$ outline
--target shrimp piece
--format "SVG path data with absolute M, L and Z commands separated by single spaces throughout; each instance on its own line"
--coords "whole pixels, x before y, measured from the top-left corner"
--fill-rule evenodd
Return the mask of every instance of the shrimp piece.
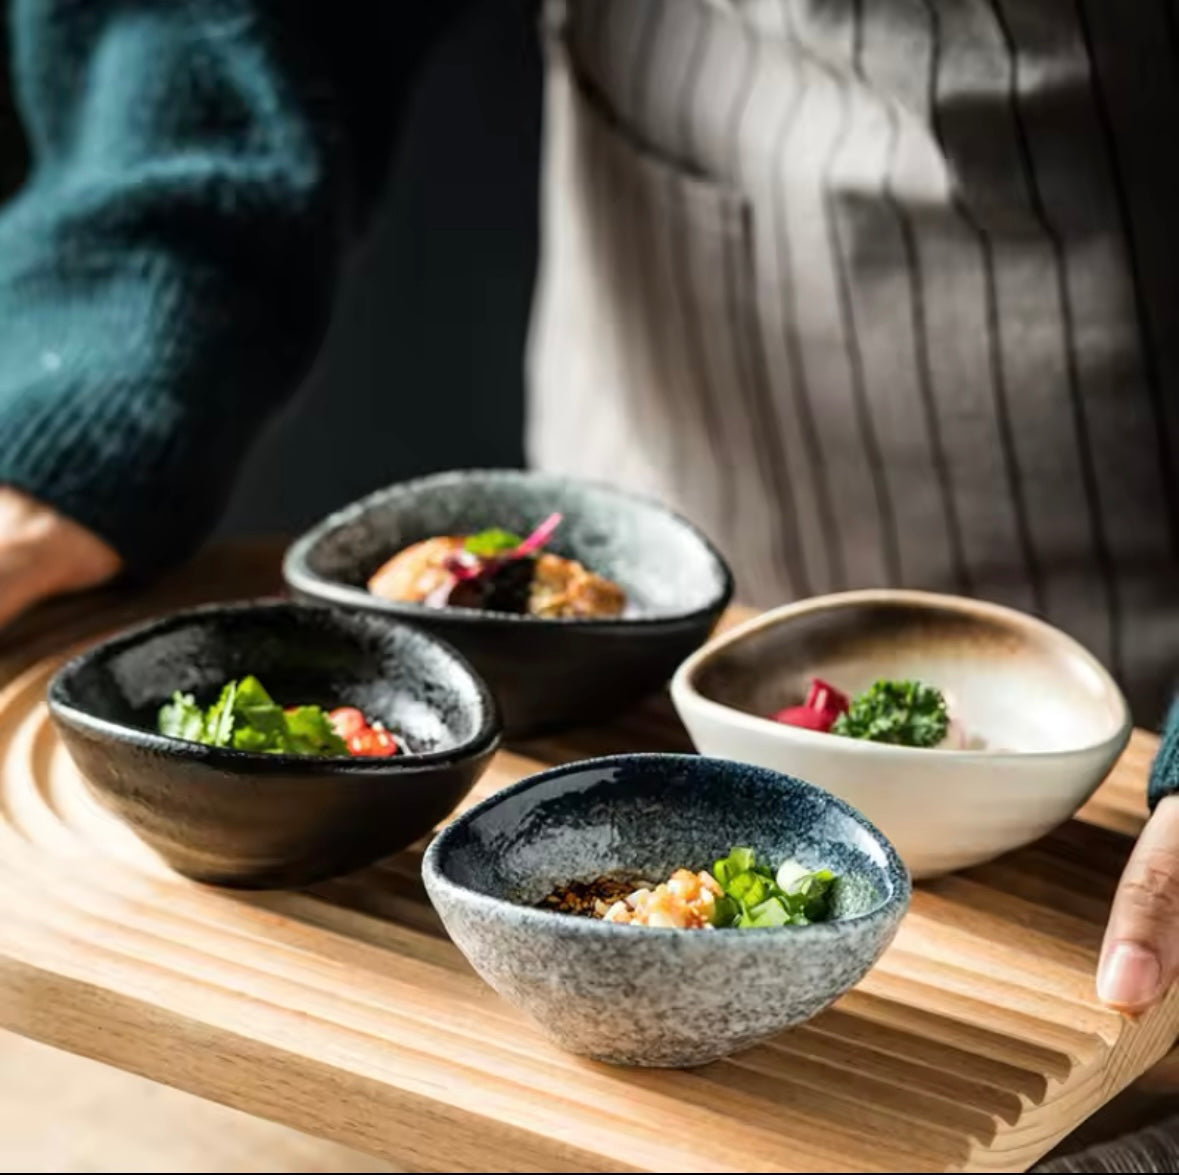
M 375 595 L 391 601 L 421 603 L 434 591 L 442 588 L 452 577 L 447 565 L 450 559 L 464 551 L 465 538 L 461 536 L 440 536 L 417 542 L 399 551 L 377 570 L 368 582 L 368 590 Z

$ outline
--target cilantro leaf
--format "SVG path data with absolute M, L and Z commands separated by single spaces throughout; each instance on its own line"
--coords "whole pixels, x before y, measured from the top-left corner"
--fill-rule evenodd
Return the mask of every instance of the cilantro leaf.
M 271 735 L 263 731 L 247 726 L 242 726 L 235 730 L 233 736 L 233 747 L 238 750 L 259 753 L 277 753 L 283 751 L 285 747 L 276 745 L 277 740 Z
M 288 713 L 275 702 L 256 677 L 252 675 L 225 685 L 216 701 L 204 712 L 191 695 L 175 693 L 171 702 L 162 707 L 157 718 L 157 728 L 160 733 L 209 745 L 256 753 L 343 756 L 349 755 L 347 744 L 336 732 L 327 713 L 318 706 L 300 706 Z
M 234 706 L 239 683 L 231 681 L 225 685 L 219 698 L 210 708 L 205 718 L 204 730 L 200 741 L 208 745 L 223 747 L 231 746 L 234 721 Z
M 347 743 L 336 732 L 327 714 L 318 706 L 299 706 L 285 716 L 286 726 L 294 753 L 320 755 L 348 755 Z
M 467 537 L 464 543 L 464 550 L 473 555 L 486 558 L 501 554 L 519 547 L 523 540 L 518 536 L 500 528 L 490 528 Z
M 173 692 L 172 700 L 160 709 L 157 721 L 158 732 L 173 737 L 200 742 L 204 727 L 205 713 L 196 703 L 193 695 Z
M 234 727 L 233 746 L 237 749 L 263 751 L 273 753 L 286 753 L 292 750 L 285 716 L 282 709 L 275 703 L 256 677 L 249 676 L 239 681 L 234 700 Z
M 249 675 L 237 682 L 236 703 L 240 708 L 280 709 L 258 679 L 254 675 Z
M 896 681 L 878 680 L 866 691 L 858 695 L 852 700 L 849 710 L 839 717 L 831 728 L 832 733 L 877 742 L 921 748 L 935 747 L 945 736 L 950 721 L 944 696 L 936 688 L 917 681 Z

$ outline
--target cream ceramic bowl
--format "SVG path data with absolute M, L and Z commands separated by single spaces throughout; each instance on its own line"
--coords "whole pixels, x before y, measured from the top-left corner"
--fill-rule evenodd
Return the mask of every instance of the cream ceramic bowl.
M 1111 676 L 1083 646 L 1050 625 L 1014 610 L 965 598 L 907 591 L 868 590 L 819 597 L 771 610 L 712 641 L 683 663 L 672 682 L 673 702 L 700 753 L 766 767 L 815 783 L 854 805 L 891 840 L 916 879 L 978 864 L 1034 840 L 1069 818 L 1097 788 L 1127 743 L 1132 726 L 1128 705 Z M 785 726 L 765 716 L 804 700 L 811 677 L 820 677 L 850 696 L 881 678 L 916 678 L 937 686 L 947 695 L 952 716 L 987 744 L 985 750 L 963 751 L 898 747 Z

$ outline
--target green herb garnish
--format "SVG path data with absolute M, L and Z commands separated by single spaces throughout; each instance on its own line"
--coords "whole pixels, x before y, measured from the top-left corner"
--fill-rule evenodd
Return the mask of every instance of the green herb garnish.
M 767 866 L 758 864 L 754 850 L 739 846 L 713 864 L 712 874 L 725 893 L 717 900 L 712 922 L 716 927 L 761 928 L 826 921 L 830 916 L 830 904 L 835 875 L 826 869 L 811 871 L 793 861 L 784 862 L 776 876 Z
M 347 744 L 335 731 L 326 712 L 318 706 L 299 706 L 288 713 L 274 701 L 255 676 L 248 677 L 227 683 L 216 701 L 205 711 L 200 708 L 191 694 L 175 693 L 171 701 L 162 707 L 158 715 L 157 728 L 159 733 L 208 745 L 245 751 L 320 756 L 348 756 Z
M 520 546 L 523 541 L 519 536 L 500 528 L 491 528 L 466 537 L 463 548 L 469 553 L 482 558 L 487 558 L 513 550 Z
M 162 734 L 191 741 L 202 741 L 205 725 L 205 713 L 196 703 L 192 695 L 175 692 L 171 702 L 162 707 L 158 715 L 157 730 Z
M 935 746 L 944 739 L 949 725 L 949 718 L 945 698 L 936 688 L 917 681 L 894 681 L 880 680 L 853 699 L 847 712 L 840 715 L 831 728 L 832 733 L 871 741 L 926 749 Z

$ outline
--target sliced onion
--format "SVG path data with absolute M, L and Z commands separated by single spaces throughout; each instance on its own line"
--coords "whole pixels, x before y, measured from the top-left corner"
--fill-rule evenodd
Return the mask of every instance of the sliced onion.
M 531 554 L 545 545 L 560 524 L 564 516 L 559 512 L 554 512 L 539 524 L 535 529 L 518 547 L 506 554 L 504 558 L 520 558 Z

